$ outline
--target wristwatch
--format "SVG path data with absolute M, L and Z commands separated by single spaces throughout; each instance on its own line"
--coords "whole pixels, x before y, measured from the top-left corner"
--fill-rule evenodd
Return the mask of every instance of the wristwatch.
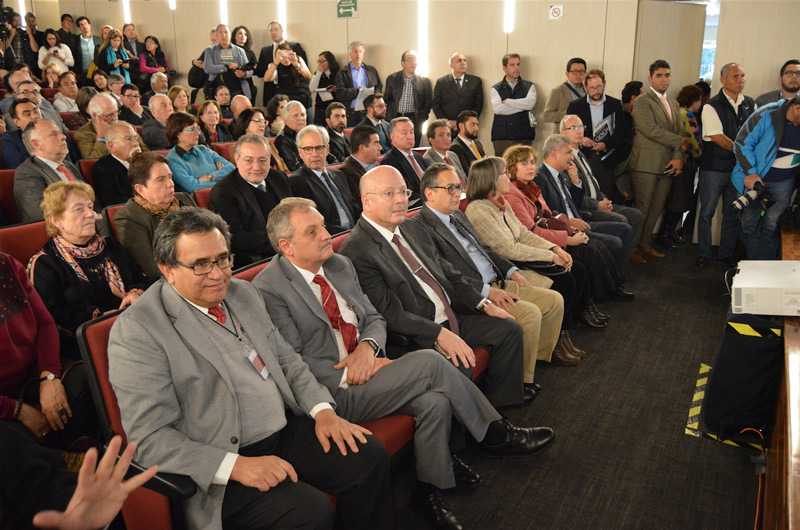
M 381 352 L 381 348 L 379 344 L 374 339 L 368 338 L 366 338 L 361 341 L 363 342 L 367 342 L 374 350 L 374 357 L 378 357 Z
M 477 310 L 483 312 L 485 312 L 485 308 L 489 305 L 493 303 L 490 299 L 486 298 L 485 298 L 481 300 L 477 306 Z
M 54 374 L 50 373 L 50 374 L 39 379 L 39 382 L 50 381 L 54 380 L 55 379 L 60 379 L 60 377 L 59 377 Z

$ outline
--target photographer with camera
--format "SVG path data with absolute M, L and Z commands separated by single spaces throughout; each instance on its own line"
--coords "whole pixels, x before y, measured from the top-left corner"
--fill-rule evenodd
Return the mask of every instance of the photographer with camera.
M 779 217 L 788 206 L 800 170 L 800 95 L 762 107 L 752 114 L 737 134 L 734 146 L 734 154 L 737 162 L 732 174 L 732 183 L 740 193 L 755 191 L 755 197 L 742 209 L 741 224 L 746 247 L 748 260 L 770 260 L 778 258 L 780 232 L 776 230 Z M 775 202 L 770 208 L 769 193 Z M 747 200 L 741 197 L 736 201 Z

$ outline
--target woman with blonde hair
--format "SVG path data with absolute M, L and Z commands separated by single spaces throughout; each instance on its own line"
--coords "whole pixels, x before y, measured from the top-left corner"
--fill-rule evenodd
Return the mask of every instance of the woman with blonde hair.
M 131 57 L 122 45 L 122 35 L 119 30 L 112 28 L 106 36 L 96 55 L 95 61 L 98 68 L 109 75 L 114 74 L 121 74 L 125 79 L 125 83 L 131 83 L 129 72 Z

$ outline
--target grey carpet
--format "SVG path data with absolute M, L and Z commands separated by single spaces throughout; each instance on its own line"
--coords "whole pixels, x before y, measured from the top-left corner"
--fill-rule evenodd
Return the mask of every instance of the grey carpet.
M 666 259 L 632 266 L 632 280 L 628 285 L 637 295 L 635 302 L 608 302 L 599 307 L 613 316 L 607 330 L 599 332 L 580 327 L 572 332 L 574 342 L 589 353 L 577 367 L 565 368 L 538 363 L 536 379 L 545 388 L 532 405 L 504 411 L 514 423 L 524 426 L 547 425 L 555 429 L 558 440 L 546 453 L 523 459 L 487 460 L 468 448 L 464 457 L 484 479 L 483 485 L 470 492 L 447 492 L 444 499 L 467 529 L 505 529 L 569 530 L 596 529 L 719 529 L 732 530 L 752 528 L 758 483 L 749 457 L 755 452 L 683 434 L 700 362 L 711 363 L 724 326 L 728 302 L 723 281 L 724 265 L 716 261 L 702 271 L 694 268 L 694 245 L 671 251 Z M 413 481 L 413 457 L 408 456 L 394 468 L 394 497 L 398 529 L 426 528 L 425 521 L 409 510 L 407 503 Z

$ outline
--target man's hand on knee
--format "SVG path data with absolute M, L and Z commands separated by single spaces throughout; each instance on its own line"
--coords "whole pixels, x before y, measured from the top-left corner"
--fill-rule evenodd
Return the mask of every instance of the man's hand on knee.
M 290 463 L 276 456 L 246 457 L 239 455 L 236 459 L 229 480 L 234 480 L 246 486 L 256 488 L 262 491 L 266 491 L 284 481 L 288 477 L 293 482 L 298 482 L 298 476 Z

